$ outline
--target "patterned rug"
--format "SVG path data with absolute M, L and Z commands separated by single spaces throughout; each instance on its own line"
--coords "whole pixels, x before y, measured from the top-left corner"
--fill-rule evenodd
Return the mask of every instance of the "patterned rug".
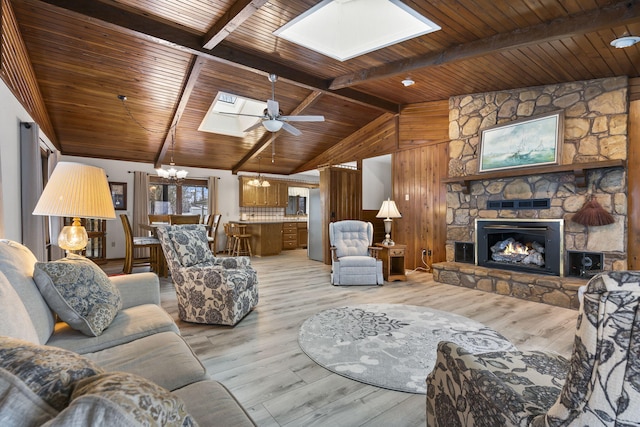
M 462 316 L 418 306 L 394 304 L 365 304 L 331 309 L 320 312 L 305 321 L 299 330 L 299 345 L 308 356 L 320 365 L 340 375 L 365 383 L 388 389 L 420 394 L 426 394 L 425 380 L 435 363 L 437 345 L 440 340 L 452 341 L 475 353 L 516 350 L 514 346 L 500 334 L 480 323 Z

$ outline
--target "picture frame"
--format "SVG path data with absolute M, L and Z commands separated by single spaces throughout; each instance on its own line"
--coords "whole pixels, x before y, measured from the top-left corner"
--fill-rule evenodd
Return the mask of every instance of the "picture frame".
M 127 183 L 123 182 L 109 182 L 109 186 L 114 208 L 116 210 L 127 210 Z
M 482 130 L 480 143 L 479 172 L 485 172 L 509 169 L 559 164 L 563 142 L 563 134 L 564 116 L 563 111 L 556 111 L 532 117 L 490 127 Z

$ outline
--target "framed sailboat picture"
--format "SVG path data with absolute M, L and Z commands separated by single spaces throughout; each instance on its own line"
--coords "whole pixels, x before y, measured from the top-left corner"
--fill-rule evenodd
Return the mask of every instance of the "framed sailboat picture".
M 558 111 L 552 112 L 495 126 L 482 130 L 480 145 L 479 172 L 484 172 L 507 169 L 546 165 L 559 164 L 561 157 L 561 150 L 563 142 L 563 111 Z

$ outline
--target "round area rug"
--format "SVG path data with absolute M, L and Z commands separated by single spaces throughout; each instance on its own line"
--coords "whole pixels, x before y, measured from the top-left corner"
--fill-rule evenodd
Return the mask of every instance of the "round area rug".
M 447 340 L 462 346 L 473 353 L 517 350 L 508 340 L 492 329 L 480 323 L 462 316 L 424 307 L 398 304 L 366 304 L 331 309 L 320 312 L 305 321 L 299 330 L 299 345 L 308 356 L 320 365 L 340 375 L 365 383 L 384 388 L 413 393 L 426 394 L 425 380 L 435 364 L 437 345 L 440 341 Z

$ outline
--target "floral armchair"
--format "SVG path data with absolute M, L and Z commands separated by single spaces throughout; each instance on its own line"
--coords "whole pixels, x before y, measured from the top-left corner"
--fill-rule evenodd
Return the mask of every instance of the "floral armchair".
M 573 353 L 570 362 L 558 355 L 541 352 L 499 352 L 473 355 L 453 343 L 443 342 L 439 344 L 436 365 L 427 378 L 427 423 L 428 427 L 443 426 L 531 426 L 535 427 L 568 426 L 640 426 L 640 272 L 610 272 L 593 277 L 587 284 L 578 318 Z
M 235 325 L 258 304 L 258 281 L 256 271 L 252 268 L 248 257 L 235 257 L 215 258 L 210 250 L 205 225 L 190 225 L 158 226 L 157 232 L 176 291 L 180 319 L 188 322 L 212 324 Z

